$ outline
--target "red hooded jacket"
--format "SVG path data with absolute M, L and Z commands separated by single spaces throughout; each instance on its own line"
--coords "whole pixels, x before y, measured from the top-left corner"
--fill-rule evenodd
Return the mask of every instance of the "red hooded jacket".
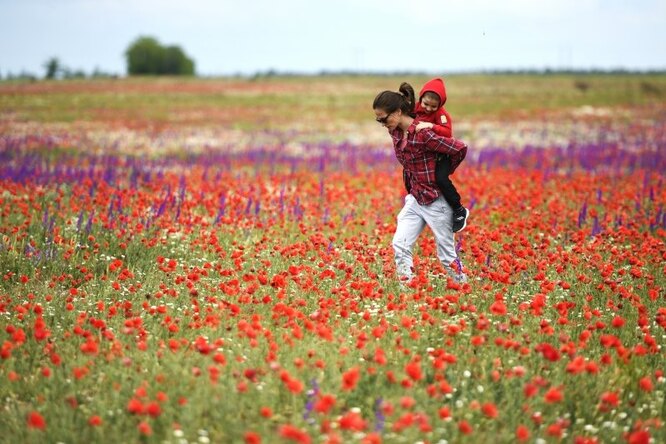
M 452 126 L 451 117 L 444 107 L 447 99 L 444 81 L 440 78 L 436 78 L 427 82 L 420 91 L 415 108 L 416 120 L 431 123 L 435 126 L 431 129 L 438 135 L 445 137 L 452 137 Z M 440 97 L 440 106 L 436 111 L 429 113 L 421 106 L 421 99 L 426 92 L 432 92 L 436 94 Z
M 421 90 L 415 107 L 416 121 L 429 122 L 433 124 L 432 130 L 439 136 L 450 138 L 452 137 L 452 124 L 450 114 L 445 110 L 444 105 L 447 99 L 444 81 L 440 78 L 436 78 L 427 82 Z M 421 106 L 421 99 L 427 91 L 433 92 L 440 97 L 440 106 L 436 111 L 429 113 Z M 455 154 L 449 155 L 451 161 L 449 174 L 453 174 L 457 168 L 466 156 L 467 148 Z

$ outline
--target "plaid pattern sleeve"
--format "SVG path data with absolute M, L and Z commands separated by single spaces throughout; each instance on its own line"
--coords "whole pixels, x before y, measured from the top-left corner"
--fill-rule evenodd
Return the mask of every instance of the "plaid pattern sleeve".
M 432 131 L 426 131 L 421 131 L 424 142 L 428 148 L 438 152 L 448 154 L 451 162 L 450 169 L 450 173 L 451 175 L 466 157 L 468 146 L 460 140 L 441 136 Z
M 435 132 L 430 129 L 425 129 L 416 134 L 414 138 L 419 141 L 415 143 L 423 143 L 428 150 L 450 155 L 455 155 L 461 151 L 466 149 L 467 147 L 465 143 L 457 139 L 439 136 Z
M 452 159 L 452 164 L 458 165 L 466 153 L 467 147 L 464 142 L 454 139 L 437 136 L 432 130 L 423 130 L 417 133 L 412 126 L 408 131 L 405 138 L 402 130 L 397 129 L 391 133 L 397 158 L 404 168 L 409 181 L 410 194 L 414 196 L 419 204 L 427 205 L 436 200 L 440 193 L 436 184 L 435 171 L 437 153 L 448 154 Z

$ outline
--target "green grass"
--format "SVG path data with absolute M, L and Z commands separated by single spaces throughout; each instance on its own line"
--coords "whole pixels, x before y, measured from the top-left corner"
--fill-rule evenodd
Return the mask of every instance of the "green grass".
M 299 121 L 321 124 L 334 119 L 338 122 L 355 124 L 367 121 L 373 97 L 383 89 L 396 90 L 402 80 L 411 83 L 417 92 L 428 77 L 281 77 L 257 79 L 160 79 L 132 78 L 113 80 L 76 80 L 29 83 L 0 83 L 0 115 L 13 115 L 20 121 L 54 122 L 95 121 L 118 121 L 160 124 L 190 124 L 211 125 L 216 123 L 209 116 L 218 117 L 220 123 L 248 129 L 285 127 Z M 457 121 L 473 118 L 501 119 L 510 114 L 532 115 L 539 112 L 566 111 L 582 106 L 603 107 L 636 107 L 660 104 L 666 95 L 666 75 L 576 75 L 572 74 L 530 75 L 450 75 L 445 78 L 448 96 L 447 108 Z

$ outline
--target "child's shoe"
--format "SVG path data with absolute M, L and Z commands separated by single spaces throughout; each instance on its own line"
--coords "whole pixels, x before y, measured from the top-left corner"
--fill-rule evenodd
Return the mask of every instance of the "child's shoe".
M 466 222 L 469 215 L 469 210 L 462 206 L 458 209 L 453 212 L 453 218 L 452 231 L 455 233 L 463 230 L 466 226 Z

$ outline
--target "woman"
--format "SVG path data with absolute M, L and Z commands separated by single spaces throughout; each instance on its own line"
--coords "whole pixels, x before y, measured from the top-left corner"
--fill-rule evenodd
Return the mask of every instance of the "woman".
M 435 170 L 437 152 L 449 155 L 452 162 L 458 162 L 466 155 L 467 145 L 456 139 L 438 136 L 430 129 L 416 130 L 417 123 L 414 118 L 414 90 L 408 83 L 402 83 L 398 92 L 384 91 L 377 95 L 373 103 L 376 121 L 386 127 L 392 138 L 396 156 L 403 167 L 405 184 L 409 193 L 406 197 L 404 206 L 398 215 L 397 226 L 392 243 L 394 250 L 397 274 L 402 281 L 410 282 L 413 277 L 413 262 L 412 247 L 427 224 L 435 236 L 438 257 L 447 272 L 458 282 L 465 282 L 466 278 L 456 254 L 452 229 L 452 209 L 443 198 L 436 183 Z M 457 266 L 455 272 L 451 267 L 455 262 Z

